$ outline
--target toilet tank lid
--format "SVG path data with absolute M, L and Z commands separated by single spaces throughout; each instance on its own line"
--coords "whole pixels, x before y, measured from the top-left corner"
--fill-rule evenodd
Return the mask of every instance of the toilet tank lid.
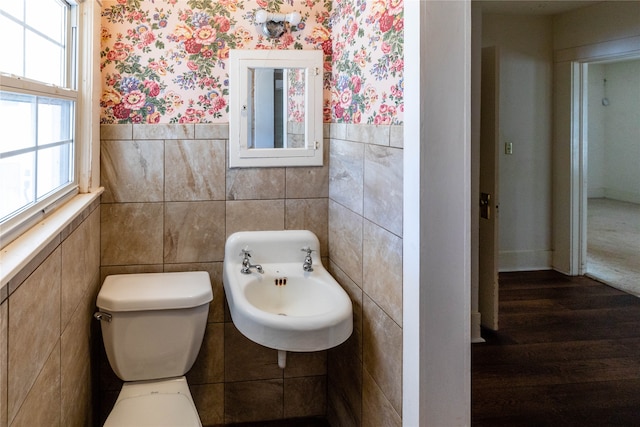
M 203 271 L 190 272 L 153 273 L 110 275 L 106 277 L 98 295 L 96 304 L 100 310 L 115 312 L 137 311 L 190 308 L 209 303 L 213 298 L 209 274 Z

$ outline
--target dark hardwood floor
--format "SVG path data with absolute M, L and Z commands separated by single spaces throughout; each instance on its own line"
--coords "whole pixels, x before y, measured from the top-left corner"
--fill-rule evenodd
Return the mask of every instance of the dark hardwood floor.
M 472 426 L 640 426 L 640 299 L 585 277 L 567 277 L 554 271 L 500 274 L 499 332 L 482 331 L 487 343 L 472 345 Z

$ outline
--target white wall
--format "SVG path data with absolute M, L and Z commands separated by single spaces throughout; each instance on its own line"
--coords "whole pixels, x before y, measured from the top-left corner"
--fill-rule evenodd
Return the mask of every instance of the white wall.
M 588 194 L 588 198 L 601 198 L 605 196 L 605 159 L 604 142 L 605 138 L 604 131 L 606 107 L 602 105 L 602 100 L 604 96 L 604 80 L 605 76 L 603 64 L 593 64 L 588 66 L 588 160 L 588 176 L 587 180 Z
M 605 1 L 593 5 L 554 16 L 554 49 L 559 50 L 595 44 L 607 41 L 616 40 L 634 37 L 639 35 L 638 29 L 640 25 L 640 1 Z
M 588 157 L 588 197 L 604 197 L 617 200 L 640 203 L 640 60 L 627 61 L 602 64 L 590 64 L 588 70 L 589 84 L 588 107 L 589 121 L 588 142 L 589 146 Z M 602 105 L 602 99 L 606 96 L 610 105 Z M 606 92 L 603 86 L 606 78 Z
M 551 190 L 552 86 L 552 18 L 545 16 L 484 15 L 482 25 L 483 46 L 499 46 L 501 58 L 500 79 L 500 97 L 499 216 L 499 271 L 531 270 L 551 268 Z M 503 148 L 505 142 L 513 143 L 513 155 L 505 155 Z
M 609 100 L 609 107 L 603 107 L 605 119 L 604 123 L 605 197 L 629 202 L 640 203 L 640 60 L 613 63 L 605 65 L 605 77 L 607 81 L 607 96 Z
M 554 131 L 553 154 L 553 268 L 566 274 L 581 274 L 580 253 L 584 252 L 580 240 L 583 227 L 580 197 L 581 165 L 572 153 L 579 152 L 579 140 L 576 136 L 580 131 L 574 126 L 576 122 L 575 111 L 570 107 L 576 102 L 574 94 L 579 91 L 573 78 L 573 74 L 576 68 L 574 61 L 595 61 L 622 55 L 640 54 L 640 2 L 603 2 L 559 15 L 553 17 L 554 38 Z

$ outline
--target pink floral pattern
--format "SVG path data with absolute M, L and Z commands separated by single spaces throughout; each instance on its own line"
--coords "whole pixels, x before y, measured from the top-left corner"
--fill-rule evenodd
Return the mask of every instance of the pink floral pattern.
M 403 71 L 404 67 L 403 42 L 403 0 L 334 0 L 333 6 L 332 25 L 333 42 L 332 61 L 333 73 L 329 87 L 332 92 L 330 104 L 331 121 L 340 123 L 395 124 L 401 124 L 403 116 Z
M 325 56 L 325 83 L 324 122 L 402 124 L 403 94 L 403 0 L 114 0 L 104 0 L 102 10 L 101 51 L 102 93 L 101 102 L 101 123 L 228 123 L 228 77 L 227 62 L 230 49 L 323 49 Z M 301 13 L 302 21 L 279 39 L 267 39 L 254 22 L 255 11 L 262 8 L 274 12 L 288 13 L 295 10 Z M 299 106 L 289 105 L 293 115 Z M 293 98 L 291 104 L 300 104 Z

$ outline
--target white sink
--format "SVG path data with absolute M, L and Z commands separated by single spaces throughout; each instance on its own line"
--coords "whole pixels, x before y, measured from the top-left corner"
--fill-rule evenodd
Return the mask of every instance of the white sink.
M 233 322 L 241 333 L 254 342 L 276 350 L 304 352 L 324 350 L 339 345 L 352 334 L 352 305 L 349 296 L 322 265 L 318 239 L 312 232 L 304 230 L 275 231 L 238 232 L 230 236 L 226 242 L 223 275 L 224 287 Z M 249 274 L 242 273 L 243 249 L 250 251 L 250 263 L 262 265 L 263 274 L 252 268 Z M 303 264 L 306 256 L 305 247 L 312 248 L 313 271 L 304 271 Z

